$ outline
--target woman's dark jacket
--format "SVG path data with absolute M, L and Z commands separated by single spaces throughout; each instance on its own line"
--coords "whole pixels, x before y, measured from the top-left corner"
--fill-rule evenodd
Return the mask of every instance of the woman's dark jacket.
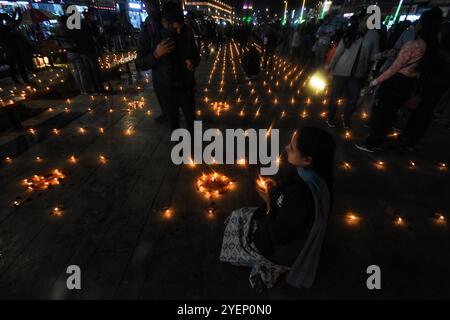
M 254 218 L 257 222 L 258 228 L 252 235 L 252 240 L 259 252 L 267 259 L 276 264 L 284 266 L 291 266 L 300 253 L 306 241 L 314 219 L 315 213 L 315 207 L 312 192 L 304 180 L 300 176 L 296 175 L 284 182 L 278 187 L 271 191 L 270 198 L 272 210 L 269 214 L 266 214 L 266 206 L 259 208 L 254 214 Z

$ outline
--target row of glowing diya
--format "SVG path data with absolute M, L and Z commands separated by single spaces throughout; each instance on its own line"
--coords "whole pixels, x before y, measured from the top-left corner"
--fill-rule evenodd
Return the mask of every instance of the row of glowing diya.
M 350 226 L 357 226 L 361 225 L 366 218 L 359 214 L 353 211 L 347 211 L 343 216 L 346 223 Z M 443 226 L 447 226 L 447 220 L 446 215 L 442 212 L 433 212 L 431 216 L 429 217 L 435 224 Z M 389 214 L 389 216 L 392 221 L 394 225 L 401 227 L 407 227 L 409 224 L 405 216 L 400 215 L 401 214 L 394 214 Z
M 234 183 L 230 178 L 217 172 L 213 172 L 208 174 L 203 173 L 196 181 L 196 188 L 205 198 L 210 199 L 223 195 L 232 190 Z M 347 224 L 351 226 L 359 225 L 365 219 L 360 215 L 352 210 L 344 214 L 344 219 Z M 256 182 L 256 186 L 264 191 L 268 191 L 272 184 L 273 180 L 259 176 Z M 435 212 L 432 217 L 437 225 L 447 225 L 447 220 L 443 212 Z M 391 214 L 392 219 L 394 224 L 398 226 L 407 226 L 406 218 L 398 214 Z M 175 212 L 174 208 L 167 207 L 162 210 L 161 214 L 164 218 L 168 219 L 172 218 Z M 216 213 L 216 209 L 213 202 L 212 206 L 208 207 L 206 211 L 209 217 Z
M 379 171 L 388 171 L 389 166 L 386 161 L 380 160 L 375 160 L 372 164 L 375 169 Z M 337 165 L 338 168 L 345 171 L 351 171 L 355 169 L 353 165 L 348 161 L 343 161 Z M 420 167 L 416 161 L 408 161 L 406 165 L 407 170 L 417 171 Z M 448 171 L 448 165 L 444 162 L 439 162 L 436 166 L 439 171 L 444 173 Z M 80 160 L 76 155 L 72 155 L 67 158 L 68 163 L 74 164 L 78 163 Z M 98 161 L 102 164 L 106 164 L 109 159 L 107 156 L 100 154 L 98 157 Z M 240 159 L 237 161 L 237 165 L 245 167 L 248 163 L 246 159 Z M 45 158 L 40 156 L 36 156 L 35 159 L 36 162 L 41 162 L 45 160 Z M 10 157 L 6 157 L 4 160 L 6 164 L 12 163 L 13 159 Z M 203 185 L 198 186 L 203 188 L 200 190 L 208 192 L 211 191 L 207 188 L 205 189 Z M 214 181 L 219 184 L 225 182 L 225 180 L 220 180 Z M 190 167 L 195 167 L 195 164 L 191 161 Z M 217 164 L 215 161 L 211 164 L 213 165 Z M 210 176 L 210 178 L 215 178 L 215 176 Z M 203 179 L 207 176 L 202 176 Z M 212 192 L 213 195 L 217 192 Z M 267 132 L 270 134 L 270 131 Z M 212 193 L 210 192 L 208 195 Z M 229 184 L 232 185 L 232 183 Z
M 54 79 L 50 78 L 48 81 L 48 85 L 40 87 L 36 87 L 28 85 L 24 88 L 19 88 L 16 86 L 11 89 L 7 90 L 0 88 L 0 105 L 4 106 L 13 104 L 19 101 L 22 101 L 27 99 L 34 94 L 44 92 L 49 92 L 51 89 L 50 85 L 57 83 L 64 83 L 64 79 Z M 40 79 L 35 80 L 38 84 L 42 84 L 44 82 Z M 59 78 L 59 73 L 56 73 L 57 78 Z
M 79 134 L 84 135 L 90 132 L 96 132 L 99 134 L 103 134 L 105 133 L 105 129 L 103 127 L 99 127 L 94 129 L 87 127 L 77 127 L 79 128 L 75 129 Z M 135 130 L 131 125 L 123 130 L 123 135 L 127 136 L 131 136 L 135 134 L 136 132 Z M 56 136 L 60 135 L 61 134 L 63 130 L 57 128 L 53 128 L 52 130 L 51 128 L 51 133 Z M 28 128 L 27 132 L 31 135 L 36 135 L 38 134 L 38 130 L 33 128 Z M 151 111 L 150 110 L 146 112 L 147 115 L 151 115 Z M 63 131 L 67 132 L 67 129 Z
M 137 52 L 136 51 L 132 51 L 132 52 L 117 54 L 113 54 L 112 56 L 108 56 L 108 55 L 102 58 L 99 58 L 98 61 L 102 70 L 106 70 L 114 68 L 118 66 L 126 64 L 135 60 L 137 56 Z
M 110 158 L 102 154 L 99 154 L 97 158 L 100 163 L 105 164 L 108 162 L 109 159 Z M 74 164 L 78 163 L 80 159 L 75 155 L 70 155 L 67 159 L 68 162 Z M 46 160 L 46 158 L 41 156 L 37 156 L 34 158 L 36 162 L 42 162 Z M 13 158 L 8 156 L 4 158 L 4 162 L 8 164 L 9 164 L 13 162 Z

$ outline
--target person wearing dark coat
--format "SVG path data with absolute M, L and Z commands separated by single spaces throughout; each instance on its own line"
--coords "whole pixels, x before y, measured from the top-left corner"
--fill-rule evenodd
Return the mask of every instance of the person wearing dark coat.
M 161 107 L 163 116 L 167 117 L 173 130 L 179 128 L 179 108 L 181 107 L 189 130 L 193 130 L 193 125 L 195 118 L 195 97 L 194 93 L 195 81 L 195 69 L 201 60 L 192 29 L 185 23 L 182 9 L 175 2 L 166 2 L 162 8 L 160 24 L 157 19 L 148 19 L 141 31 L 138 48 L 136 64 L 139 69 L 152 71 L 153 86 Z
M 21 43 L 23 41 L 16 30 L 17 26 L 20 24 L 22 17 L 20 10 L 15 10 L 13 17 L 11 17 L 5 13 L 0 14 L 0 45 L 5 52 L 7 64 L 9 65 L 9 72 L 12 79 L 15 84 L 21 84 L 17 77 L 17 68 L 18 68 L 20 75 L 25 83 L 31 83 L 27 71 L 25 59 Z

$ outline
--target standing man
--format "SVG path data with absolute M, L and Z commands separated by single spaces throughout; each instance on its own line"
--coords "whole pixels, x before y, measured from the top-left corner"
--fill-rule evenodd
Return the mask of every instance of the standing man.
M 201 60 L 192 29 L 184 23 L 183 12 L 179 5 L 173 2 L 166 2 L 162 8 L 160 21 L 157 12 L 157 4 L 151 0 L 146 0 L 145 4 L 151 14 L 150 22 L 146 22 L 141 31 L 136 62 L 137 67 L 144 70 L 152 69 L 153 86 L 162 110 L 162 117 L 154 120 L 169 120 L 172 130 L 179 128 L 179 108 L 181 107 L 187 124 L 187 128 L 193 132 L 193 125 L 195 118 L 195 97 L 194 93 L 195 81 L 195 69 Z

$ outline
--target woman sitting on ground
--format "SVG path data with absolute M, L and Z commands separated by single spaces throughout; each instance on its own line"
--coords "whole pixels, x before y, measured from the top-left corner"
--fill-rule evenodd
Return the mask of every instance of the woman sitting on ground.
M 289 271 L 286 282 L 297 287 L 310 287 L 314 280 L 331 205 L 335 144 L 334 140 L 326 131 L 317 128 L 305 127 L 292 137 L 290 144 L 286 147 L 287 161 L 297 169 L 284 182 L 278 183 L 270 179 L 264 179 L 265 183 L 260 182 L 257 188 L 259 194 L 265 203 L 260 208 L 243 208 L 233 211 L 229 218 L 225 221 L 226 225 L 220 257 L 220 261 L 229 262 L 235 265 L 252 267 L 250 278 L 252 286 L 264 284 L 268 288 L 272 287 L 280 274 Z

